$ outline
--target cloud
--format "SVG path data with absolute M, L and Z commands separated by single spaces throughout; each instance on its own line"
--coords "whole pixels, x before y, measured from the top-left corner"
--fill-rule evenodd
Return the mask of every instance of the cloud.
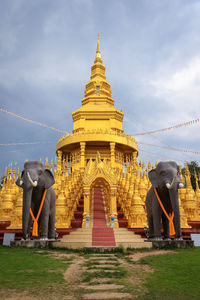
M 168 73 L 163 76 L 158 74 L 156 79 L 152 80 L 151 84 L 155 87 L 155 96 L 159 98 L 163 97 L 163 100 L 170 104 L 170 105 L 181 112 L 184 108 L 185 113 L 191 115 L 195 109 L 200 108 L 199 100 L 200 88 L 200 57 L 192 57 L 190 62 L 185 66 L 169 74 Z
M 111 85 L 115 106 L 124 111 L 124 130 L 130 134 L 167 127 L 199 117 L 199 96 L 200 44 L 199 31 L 200 21 L 199 17 L 200 9 L 200 1 L 150 1 L 144 0 L 138 1 L 124 0 L 96 1 L 89 0 L 59 1 L 44 0 L 32 1 L 20 0 L 16 1 L 2 0 L 0 4 L 0 105 L 9 110 L 26 117 L 64 130 L 71 131 L 73 126 L 71 112 L 80 107 L 84 93 L 85 83 L 90 79 L 90 69 L 95 57 L 97 35 L 100 31 L 100 45 L 103 61 L 106 67 L 106 73 L 107 79 Z M 46 129 L 6 116 L 0 113 L 0 124 L 3 129 L 1 136 L 1 143 L 18 142 L 48 141 L 52 139 L 59 139 L 60 135 Z M 143 142 L 199 151 L 199 126 L 194 126 L 159 135 L 137 139 Z M 0 165 L 1 174 L 10 160 L 18 161 L 22 167 L 25 158 L 34 159 L 46 154 L 50 149 L 26 146 L 21 150 L 11 149 L 1 156 Z M 146 159 L 149 153 L 153 161 L 160 156 L 170 156 L 175 159 L 190 159 L 190 155 L 169 152 L 140 145 L 141 155 Z M 55 150 L 49 154 L 49 158 L 55 155 Z

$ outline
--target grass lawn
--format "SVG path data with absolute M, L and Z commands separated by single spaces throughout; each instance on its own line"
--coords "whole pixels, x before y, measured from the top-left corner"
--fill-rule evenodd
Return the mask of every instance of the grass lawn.
M 200 247 L 191 249 L 182 249 L 176 250 L 177 254 L 173 255 L 169 254 L 164 255 L 147 257 L 141 260 L 140 263 L 147 264 L 152 267 L 156 271 L 153 273 L 148 275 L 147 279 L 144 284 L 147 291 L 144 299 L 179 299 L 183 300 L 190 299 L 200 299 Z
M 63 275 L 63 271 L 67 269 L 70 263 L 63 263 L 62 261 L 43 255 L 49 253 L 44 250 L 39 250 L 35 249 L 19 248 L 12 248 L 0 246 L 0 288 L 24 288 L 45 287 L 45 286 L 57 283 L 64 283 Z
M 135 250 L 128 253 L 117 253 L 109 258 L 109 264 L 112 264 L 111 270 L 115 268 L 116 273 L 108 273 L 106 270 L 106 264 L 100 268 L 100 261 L 88 259 L 93 256 L 82 252 L 76 254 L 72 251 L 60 250 L 31 249 L 23 248 L 12 248 L 0 246 L 0 299 L 10 299 L 8 296 L 12 299 L 23 299 L 23 293 L 21 298 L 12 298 L 15 293 L 27 292 L 29 296 L 34 292 L 36 299 L 65 299 L 66 295 L 72 295 L 72 299 L 82 299 L 84 291 L 80 284 L 92 284 L 92 279 L 96 277 L 109 279 L 109 283 L 116 283 L 125 285 L 122 292 L 128 292 L 139 300 L 160 299 L 179 300 L 200 299 L 200 248 L 186 249 L 180 249 L 168 254 L 145 257 L 135 263 L 133 260 Z M 82 257 L 82 274 L 79 275 L 80 280 L 79 284 L 67 283 L 63 275 L 71 263 L 76 263 L 76 259 Z M 89 272 L 93 265 L 94 274 Z M 59 258 L 53 257 L 56 253 L 60 255 Z M 153 272 L 147 272 L 146 269 L 153 270 Z

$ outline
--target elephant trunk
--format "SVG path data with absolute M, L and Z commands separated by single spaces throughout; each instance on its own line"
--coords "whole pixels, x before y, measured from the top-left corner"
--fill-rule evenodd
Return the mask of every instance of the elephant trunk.
M 30 210 L 31 206 L 32 192 L 33 189 L 31 188 L 27 190 L 24 190 L 23 195 L 23 210 L 22 223 L 23 233 L 22 231 L 23 237 L 23 239 L 25 239 L 29 238 L 30 230 Z
M 173 221 L 174 221 L 175 232 L 175 236 L 176 238 L 180 238 L 181 237 L 180 220 L 179 202 L 178 199 L 178 189 L 176 188 L 174 188 L 169 190 L 170 199 L 172 207 L 172 209 L 174 213 L 174 217 Z

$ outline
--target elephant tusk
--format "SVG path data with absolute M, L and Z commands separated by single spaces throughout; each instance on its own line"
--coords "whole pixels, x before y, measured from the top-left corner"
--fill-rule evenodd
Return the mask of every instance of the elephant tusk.
M 30 176 L 29 172 L 27 172 L 27 174 L 29 181 L 33 187 L 36 187 L 37 185 L 37 181 L 34 181 L 34 183 Z
M 184 184 L 183 183 L 179 183 L 179 188 L 184 188 Z
M 166 186 L 169 190 L 171 185 L 168 183 L 166 183 Z
M 23 182 L 23 180 L 20 180 L 19 185 L 22 186 Z
M 174 186 L 176 179 L 177 176 L 176 175 L 173 179 L 171 184 L 167 183 L 166 182 L 166 186 L 168 189 L 172 189 Z

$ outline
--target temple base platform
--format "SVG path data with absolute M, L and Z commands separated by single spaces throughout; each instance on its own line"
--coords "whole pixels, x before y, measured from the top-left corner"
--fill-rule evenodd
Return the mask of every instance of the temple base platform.
M 152 241 L 151 239 L 151 241 L 153 248 L 160 249 L 167 249 L 184 248 L 193 248 L 194 246 L 194 241 L 190 240 L 171 240 L 167 241 L 163 240 L 159 241 Z
M 11 247 L 17 247 L 34 248 L 51 248 L 53 243 L 54 242 L 57 240 L 14 240 L 16 241 L 11 241 L 10 244 Z
M 87 228 L 80 228 L 73 232 L 68 235 L 63 236 L 60 242 L 55 242 L 51 244 L 55 248 L 60 248 L 79 249 L 84 248 L 92 250 L 93 249 L 97 252 L 105 251 L 101 249 L 107 249 L 106 251 L 112 251 L 118 249 L 124 248 L 122 249 L 132 248 L 136 249 L 140 248 L 152 248 L 152 242 L 145 242 L 143 238 L 129 231 L 125 228 L 106 228 L 107 230 L 104 228 L 99 228 L 95 230 L 91 228 L 85 229 Z

